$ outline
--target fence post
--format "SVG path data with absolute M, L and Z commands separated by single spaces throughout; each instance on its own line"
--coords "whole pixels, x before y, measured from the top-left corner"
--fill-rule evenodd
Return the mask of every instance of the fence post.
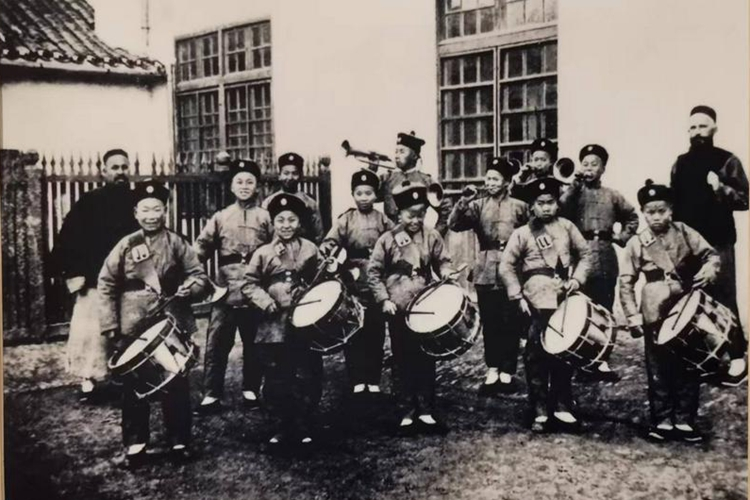
M 319 198 L 318 203 L 324 229 L 326 233 L 332 227 L 332 204 L 331 183 L 330 160 L 326 161 L 325 158 L 319 164 Z
M 38 163 L 38 154 L 34 152 L 25 153 L 15 150 L 0 150 L 1 213 L 3 217 L 2 232 L 2 242 L 3 332 L 5 340 L 40 340 L 44 337 L 46 328 L 44 272 L 43 196 L 42 189 L 43 169 Z

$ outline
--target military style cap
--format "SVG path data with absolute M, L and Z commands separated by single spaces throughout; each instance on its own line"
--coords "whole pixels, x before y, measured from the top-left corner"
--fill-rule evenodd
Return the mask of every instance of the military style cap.
M 690 116 L 701 113 L 711 117 L 714 122 L 716 121 L 717 117 L 715 110 L 709 106 L 703 105 L 698 105 L 693 108 L 690 113 Z
M 641 207 L 652 201 L 666 201 L 670 203 L 672 202 L 672 191 L 668 186 L 659 184 L 654 184 L 653 180 L 647 179 L 644 186 L 638 191 L 637 195 L 638 201 Z
M 397 138 L 397 143 L 408 147 L 413 150 L 417 153 L 420 153 L 421 147 L 425 144 L 424 140 L 415 136 L 415 132 L 411 131 L 409 134 L 405 133 L 398 133 Z
M 606 165 L 608 161 L 609 155 L 605 148 L 597 144 L 589 144 L 582 148 L 579 154 L 579 161 L 582 161 L 586 156 L 591 155 L 595 155 L 599 157 L 604 165 Z
M 308 210 L 303 200 L 293 194 L 281 193 L 273 197 L 268 206 L 268 210 L 272 219 L 276 217 L 281 212 L 289 210 L 301 217 L 305 216 Z
M 537 151 L 542 151 L 546 152 L 550 156 L 553 161 L 557 158 L 558 148 L 556 144 L 550 140 L 545 138 L 539 138 L 534 140 L 530 147 L 530 153 L 532 154 Z
M 562 183 L 554 177 L 543 177 L 521 186 L 519 197 L 524 201 L 531 204 L 540 196 L 547 194 L 549 194 L 556 198 L 558 198 L 560 194 L 560 190 Z
M 509 160 L 503 157 L 493 157 L 488 162 L 486 169 L 487 171 L 494 170 L 500 173 L 504 179 L 508 180 L 520 170 L 520 165 L 514 160 Z
M 260 181 L 261 172 L 260 167 L 255 161 L 248 159 L 237 159 L 239 160 L 234 160 L 230 163 L 229 176 L 229 180 L 233 179 L 236 174 L 243 172 L 247 172 L 255 176 L 256 180 Z
M 285 166 L 290 165 L 295 166 L 300 174 L 303 172 L 304 160 L 301 156 L 293 152 L 289 152 L 282 155 L 278 157 L 278 168 L 281 169 Z
M 351 184 L 351 190 L 353 191 L 358 186 L 364 185 L 371 186 L 377 192 L 380 182 L 378 177 L 375 173 L 370 170 L 366 169 L 362 169 L 352 175 Z
M 409 181 L 405 181 L 400 185 L 393 189 L 393 199 L 398 209 L 401 210 L 420 204 L 428 204 L 428 196 L 427 198 L 428 187 L 421 183 L 413 183 Z
M 165 204 L 169 201 L 170 191 L 161 182 L 151 179 L 136 183 L 133 191 L 134 203 L 136 204 L 144 199 L 151 198 L 155 198 L 160 200 Z

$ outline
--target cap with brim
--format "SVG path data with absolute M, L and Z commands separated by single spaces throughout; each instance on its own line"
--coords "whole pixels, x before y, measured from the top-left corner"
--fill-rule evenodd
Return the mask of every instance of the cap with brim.
M 693 108 L 690 113 L 690 117 L 696 114 L 704 114 L 708 116 L 715 122 L 717 118 L 717 115 L 715 110 L 709 106 L 703 105 L 698 105 Z
M 520 169 L 520 165 L 514 160 L 509 160 L 503 157 L 494 157 L 489 160 L 486 169 L 487 171 L 494 170 L 500 173 L 504 179 L 509 179 L 515 175 Z
M 403 145 L 413 150 L 418 153 L 421 151 L 421 147 L 426 143 L 423 139 L 416 137 L 414 131 L 410 133 L 399 133 L 397 136 L 397 144 Z
M 530 153 L 532 154 L 537 151 L 541 151 L 545 152 L 550 156 L 553 161 L 557 158 L 558 146 L 552 141 L 548 139 L 544 138 L 539 138 L 534 140 L 530 147 Z
M 300 174 L 303 172 L 304 160 L 299 154 L 293 152 L 289 152 L 279 156 L 278 161 L 278 166 L 281 170 L 284 166 L 291 165 L 295 166 Z

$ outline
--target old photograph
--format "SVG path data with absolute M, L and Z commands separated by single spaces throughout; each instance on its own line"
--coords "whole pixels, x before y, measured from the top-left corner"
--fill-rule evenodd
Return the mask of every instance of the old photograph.
M 748 497 L 748 163 L 750 159 L 750 4 L 745 0 L 87 0 L 0 0 L 0 217 L 2 260 L 3 497 L 10 500 L 395 499 L 740 499 Z

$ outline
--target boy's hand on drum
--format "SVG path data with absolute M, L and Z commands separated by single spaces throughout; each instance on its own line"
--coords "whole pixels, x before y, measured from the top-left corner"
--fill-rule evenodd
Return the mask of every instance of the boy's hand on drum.
M 272 315 L 278 312 L 278 306 L 276 302 L 272 302 L 266 307 L 265 311 L 268 315 Z
M 531 316 L 531 310 L 529 305 L 525 298 L 521 297 L 523 298 L 518 299 L 518 306 L 521 311 L 527 316 Z
M 576 291 L 580 289 L 580 284 L 577 280 L 573 279 L 570 279 L 565 282 L 564 287 L 566 291 L 566 292 L 571 293 Z
M 701 288 L 705 286 L 711 282 L 715 279 L 715 274 L 712 268 L 704 266 L 699 271 L 693 278 L 693 288 Z
M 109 340 L 113 340 L 119 338 L 120 334 L 118 329 L 109 329 L 102 332 L 102 335 Z
M 390 300 L 385 300 L 383 303 L 383 312 L 390 315 L 395 315 L 397 311 L 397 306 Z

